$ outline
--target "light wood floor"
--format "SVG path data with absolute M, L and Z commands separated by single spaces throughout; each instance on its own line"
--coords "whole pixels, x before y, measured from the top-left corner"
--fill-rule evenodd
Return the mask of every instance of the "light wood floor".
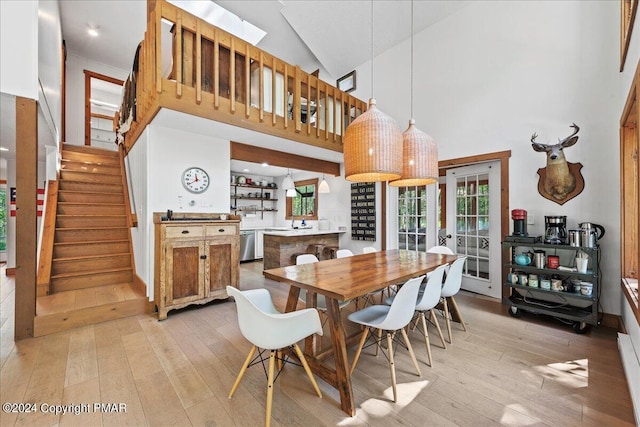
M 563 426 L 603 426 L 634 425 L 632 407 L 618 352 L 615 331 L 601 326 L 582 336 L 554 320 L 530 315 L 517 320 L 509 316 L 499 302 L 463 293 L 456 297 L 468 324 L 467 333 L 455 324 L 453 344 L 445 350 L 432 344 L 434 367 L 427 367 L 425 345 L 418 333 L 409 333 L 424 376 L 417 377 L 405 349 L 397 350 L 396 363 L 399 403 L 392 403 L 387 361 L 383 356 L 374 357 L 369 349 L 362 356 L 353 377 L 357 414 L 349 418 L 339 408 L 337 392 L 318 379 L 324 398 L 318 398 L 301 368 L 289 364 L 278 378 L 274 392 L 273 426 L 375 426 L 402 425 L 521 426 L 540 425 Z M 233 399 L 226 398 L 250 346 L 238 330 L 234 303 L 226 302 L 171 313 L 165 321 L 142 315 L 15 343 L 13 339 L 13 283 L 2 270 L 0 292 L 0 401 L 57 405 L 105 403 L 126 403 L 126 412 L 51 415 L 42 411 L 26 414 L 0 413 L 0 425 L 55 425 L 244 426 L 264 424 L 266 380 L 261 367 L 250 367 Z M 287 294 L 285 286 L 262 279 L 260 262 L 241 265 L 241 288 L 268 287 L 278 307 L 282 308 Z M 431 329 L 432 341 L 437 342 L 435 329 Z

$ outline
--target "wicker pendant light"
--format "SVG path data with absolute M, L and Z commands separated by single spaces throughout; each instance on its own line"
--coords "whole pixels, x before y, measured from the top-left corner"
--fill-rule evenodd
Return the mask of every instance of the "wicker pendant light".
M 395 121 L 389 116 L 377 109 L 375 99 L 371 98 L 369 102 L 369 107 L 367 111 L 356 118 L 345 131 L 343 153 L 344 151 L 345 171 L 346 179 L 355 182 L 373 182 L 394 180 L 400 178 L 402 170 L 402 135 L 399 127 Z
M 414 119 L 410 119 L 408 129 L 402 134 L 403 138 L 403 168 L 401 178 L 391 182 L 388 184 L 395 187 L 416 186 L 422 186 L 438 182 L 438 161 L 437 146 L 434 140 L 427 134 L 416 128 Z
M 403 140 L 403 166 L 401 178 L 388 184 L 395 187 L 416 186 L 422 186 L 438 182 L 439 175 L 437 146 L 434 140 L 429 135 L 415 127 L 415 121 L 413 118 L 413 0 L 411 3 L 411 109 L 412 117 L 409 122 L 409 128 L 402 134 Z
M 389 116 L 377 109 L 375 99 L 371 97 L 367 111 L 360 115 L 346 128 L 343 140 L 343 150 L 345 165 L 345 176 L 348 181 L 359 182 L 377 182 L 394 180 L 400 178 L 402 170 L 402 135 L 399 127 L 395 121 Z M 372 94 L 373 92 L 373 63 L 374 59 L 373 26 L 373 0 L 371 6 L 371 33 L 372 47 L 371 58 Z

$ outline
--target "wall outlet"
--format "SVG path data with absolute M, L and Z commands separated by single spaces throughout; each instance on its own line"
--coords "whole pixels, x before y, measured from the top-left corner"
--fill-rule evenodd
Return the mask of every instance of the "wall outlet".
M 527 225 L 534 225 L 535 223 L 534 215 L 532 214 L 528 214 L 527 217 Z

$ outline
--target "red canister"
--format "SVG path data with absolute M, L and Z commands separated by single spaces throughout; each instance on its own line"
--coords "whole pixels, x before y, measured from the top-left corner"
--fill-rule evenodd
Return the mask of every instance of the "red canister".
M 551 255 L 547 256 L 547 268 L 552 269 L 557 269 L 559 266 L 559 256 L 555 255 Z

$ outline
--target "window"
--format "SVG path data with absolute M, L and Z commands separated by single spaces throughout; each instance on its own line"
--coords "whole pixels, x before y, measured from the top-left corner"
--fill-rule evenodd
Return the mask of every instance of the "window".
M 296 197 L 286 197 L 286 219 L 292 219 L 292 212 L 295 219 L 318 220 L 318 201 L 317 196 L 318 178 L 314 179 L 297 181 L 295 183 Z
M 399 188 L 398 203 L 398 248 L 417 251 L 426 251 L 427 219 L 427 191 L 425 186 L 419 187 L 405 187 Z

